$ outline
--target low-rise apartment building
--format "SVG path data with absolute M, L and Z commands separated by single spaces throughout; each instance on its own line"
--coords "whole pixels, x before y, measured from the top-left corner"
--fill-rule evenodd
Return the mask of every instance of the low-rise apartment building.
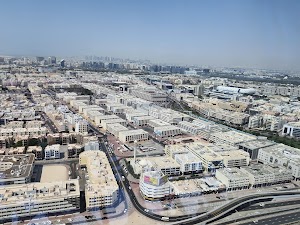
M 115 178 L 112 170 L 108 160 L 104 152 L 100 151 L 85 151 L 79 155 L 79 163 L 81 167 L 86 167 L 87 175 L 88 178 L 86 183 L 85 192 L 85 196 L 86 206 L 87 210 L 90 210 L 100 208 L 108 207 L 114 205 L 118 201 L 118 197 L 119 187 Z
M 0 155 L 0 186 L 4 185 L 19 184 L 29 183 L 32 175 L 35 158 L 34 154 L 19 154 L 17 155 Z
M 136 141 L 143 141 L 148 140 L 148 132 L 145 131 L 141 129 L 136 129 L 138 130 L 133 130 L 119 131 L 119 135 L 118 137 L 120 141 L 124 143 L 128 143 Z
M 293 176 L 296 180 L 300 179 L 300 150 L 283 144 L 276 144 L 271 146 L 259 149 L 258 156 L 258 161 L 262 162 L 265 164 L 273 164 L 282 166 L 286 168 L 291 171 Z
M 247 173 L 243 172 L 241 169 L 235 168 L 225 168 L 221 169 L 218 169 L 216 172 L 215 177 L 225 185 L 227 191 L 241 189 L 249 188 L 250 184 L 250 179 Z
M 80 207 L 80 196 L 79 183 L 77 179 L 72 180 L 47 183 L 36 183 L 12 185 L 0 186 L 0 222 L 3 223 L 12 221 L 14 217 L 19 219 L 39 215 L 43 213 L 47 215 L 56 215 L 59 213 L 71 213 L 79 211 Z
M 290 182 L 293 178 L 291 171 L 290 171 L 285 168 L 284 167 L 272 164 L 268 165 L 257 164 L 253 164 L 252 166 L 246 167 L 241 168 L 241 169 L 244 173 L 248 174 L 249 178 L 250 184 L 252 187 L 256 187 L 269 185 L 286 182 Z

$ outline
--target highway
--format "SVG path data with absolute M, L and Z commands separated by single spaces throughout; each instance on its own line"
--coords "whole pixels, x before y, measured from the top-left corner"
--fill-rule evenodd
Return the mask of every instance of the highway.
M 244 223 L 240 222 L 239 225 L 254 225 L 252 224 L 261 225 L 299 225 L 300 223 L 300 210 L 297 211 L 273 216 L 270 218 L 266 218 L 258 219 L 257 218 L 255 224 L 253 221 Z
M 261 208 L 259 209 L 257 209 L 250 206 L 242 210 L 239 210 L 238 213 L 242 212 L 243 211 L 248 211 L 248 208 L 252 208 L 253 211 L 251 212 L 255 212 L 254 214 L 250 212 L 239 218 L 234 217 L 224 222 L 216 222 L 216 225 L 221 225 L 234 224 L 234 223 L 238 224 L 242 224 L 247 222 L 250 220 L 252 221 L 257 219 L 260 217 L 267 217 L 270 219 L 275 216 L 276 216 L 280 213 L 290 213 L 292 209 L 290 207 L 288 208 L 275 208 L 281 206 L 281 207 L 288 206 L 294 206 L 296 210 L 300 205 L 295 205 L 295 202 L 297 201 L 285 201 L 283 202 L 278 203 L 275 205 L 274 212 L 271 208 L 271 206 L 268 208 L 272 210 L 273 211 L 267 210 L 265 210 L 265 207 L 258 206 Z M 271 204 L 269 205 L 273 205 L 275 204 Z
M 273 199 L 273 197 L 277 196 L 298 195 L 300 194 L 300 191 L 286 191 L 284 192 L 276 192 L 268 193 L 254 194 L 242 197 L 235 199 L 224 205 L 220 207 L 202 215 L 194 217 L 190 219 L 183 220 L 179 222 L 172 224 L 191 224 L 200 223 L 205 224 L 208 222 L 212 222 L 233 211 L 240 208 L 240 207 L 244 207 L 247 204 L 256 203 L 262 201 L 269 201 Z
M 265 209 L 268 208 L 280 207 L 290 205 L 296 205 L 300 204 L 300 200 L 295 200 L 293 201 L 289 201 L 277 202 L 273 202 L 267 203 L 262 206 L 258 205 L 253 205 L 249 207 L 239 210 L 240 212 L 242 211 L 257 210 L 257 209 L 259 210 L 263 208 Z

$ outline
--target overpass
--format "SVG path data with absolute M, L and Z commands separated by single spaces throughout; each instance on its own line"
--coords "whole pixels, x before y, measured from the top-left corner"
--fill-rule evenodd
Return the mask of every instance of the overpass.
M 273 199 L 274 197 L 279 196 L 284 196 L 299 195 L 300 191 L 285 191 L 283 192 L 274 192 L 266 193 L 254 194 L 242 197 L 235 199 L 224 205 L 218 208 L 204 214 L 187 219 L 183 220 L 173 223 L 174 225 L 177 224 L 197 224 L 195 223 L 202 224 L 206 224 L 210 222 L 212 222 L 218 219 L 219 219 L 229 213 L 234 211 L 240 207 L 256 202 L 269 201 Z

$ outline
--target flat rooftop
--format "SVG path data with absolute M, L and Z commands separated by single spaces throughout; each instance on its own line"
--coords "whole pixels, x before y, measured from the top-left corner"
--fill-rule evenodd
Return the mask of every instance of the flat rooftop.
M 243 179 L 248 178 L 248 175 L 244 172 L 238 168 L 234 167 L 232 168 L 228 168 L 218 169 L 217 172 L 219 172 L 226 176 L 229 179 Z
M 70 196 L 80 196 L 79 183 L 77 179 L 70 180 L 61 182 L 41 183 L 32 183 L 28 184 L 12 185 L 0 186 L 0 210 L 5 210 L 6 205 L 16 204 L 17 205 L 24 202 L 29 201 L 33 202 L 37 201 L 48 200 L 50 201 L 54 199 L 59 198 Z
M 138 116 L 133 119 L 135 120 L 153 120 L 154 118 L 154 117 L 146 115 L 147 116 Z
M 153 119 L 148 122 L 150 122 L 158 126 L 165 126 L 170 125 L 170 124 L 162 120 L 158 119 Z
M 258 138 L 255 136 L 251 135 L 235 131 L 231 130 L 232 131 L 222 132 L 212 133 L 212 136 L 222 140 L 224 140 L 228 142 L 235 143 L 239 143 L 247 141 L 255 140 Z
M 10 155 L 1 155 L 0 158 L 0 182 L 3 181 L 10 179 L 18 179 L 21 177 L 29 177 L 33 169 L 33 164 L 35 159 L 35 155 L 30 153 L 30 154 Z
M 250 141 L 239 144 L 240 146 L 245 148 L 253 150 L 262 148 L 267 147 L 273 145 L 277 144 L 276 143 L 272 141 L 268 140 L 253 140 L 251 141 Z
M 108 126 L 106 127 L 108 127 L 114 130 L 115 131 L 126 131 L 129 129 L 119 123 L 110 123 L 106 125 Z
M 108 160 L 104 152 L 100 151 L 85 151 L 80 154 L 80 165 L 85 165 L 87 169 L 88 179 L 86 183 L 87 184 L 85 190 L 86 197 L 91 196 L 105 196 L 112 195 L 116 191 L 117 191 L 119 187 L 116 180 Z
M 123 134 L 124 135 L 135 135 L 144 134 L 148 134 L 148 132 L 147 132 L 142 129 L 138 129 L 134 130 L 130 130 L 120 131 L 119 135 Z
M 158 131 L 163 131 L 176 130 L 180 129 L 180 128 L 174 125 L 169 125 L 165 126 L 156 127 L 155 126 L 154 131 L 160 130 Z
M 255 176 L 263 176 L 271 174 L 282 174 L 283 172 L 288 173 L 290 173 L 292 177 L 292 173 L 285 168 L 281 166 L 277 165 L 273 165 L 259 164 L 253 164 L 251 165 L 246 167 L 242 167 L 242 169 L 243 169 L 249 173 Z
M 260 149 L 260 150 L 268 152 L 278 157 L 287 159 L 299 165 L 300 165 L 300 149 L 295 148 L 282 144 L 276 144 L 274 145 Z
M 159 169 L 168 168 L 180 167 L 180 165 L 173 159 L 169 157 L 161 156 L 159 157 L 148 157 L 147 160 L 149 160 L 152 164 L 157 166 Z

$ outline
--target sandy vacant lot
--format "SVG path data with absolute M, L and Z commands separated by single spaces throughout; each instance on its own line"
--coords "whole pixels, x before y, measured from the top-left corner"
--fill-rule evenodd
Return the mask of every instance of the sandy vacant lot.
M 42 170 L 41 181 L 39 182 L 48 182 L 59 181 L 63 181 L 68 180 L 69 176 L 68 175 L 68 168 L 66 165 L 62 165 L 56 164 L 58 165 L 44 165 Z

